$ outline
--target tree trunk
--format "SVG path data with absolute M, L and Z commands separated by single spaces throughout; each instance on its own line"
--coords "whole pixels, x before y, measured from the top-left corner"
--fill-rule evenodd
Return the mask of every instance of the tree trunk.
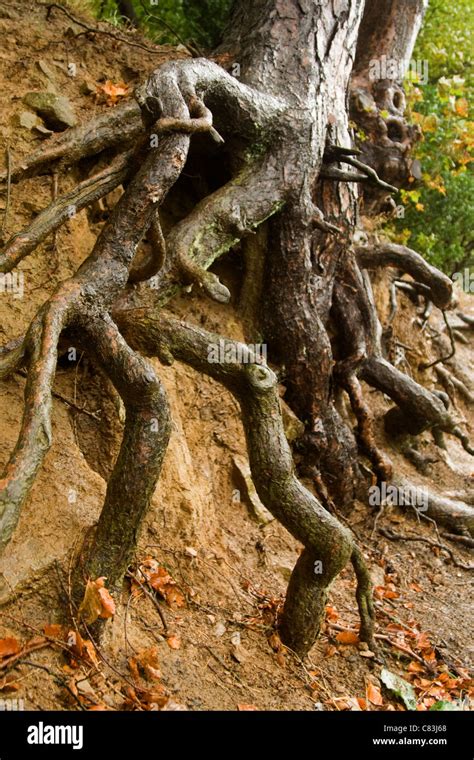
M 452 283 L 412 251 L 395 246 L 353 246 L 362 202 L 365 210 L 378 208 L 410 174 L 409 150 L 418 133 L 405 122 L 403 92 L 399 80 L 372 79 L 372 55 L 410 57 L 424 7 L 422 0 L 377 0 L 333 0 L 258 0 L 235 3 L 217 60 L 225 61 L 233 76 L 213 61 L 198 59 L 171 61 L 159 67 L 135 93 L 136 104 L 119 105 L 111 115 L 72 131 L 26 159 L 10 173 L 12 181 L 107 150 L 119 154 L 108 169 L 91 178 L 39 215 L 25 233 L 9 240 L 0 256 L 0 272 L 8 272 L 64 221 L 64 211 L 72 197 L 81 209 L 123 182 L 126 188 L 88 257 L 73 277 L 61 284 L 34 319 L 26 336 L 0 353 L 0 380 L 23 365 L 29 370 L 24 417 L 19 441 L 0 482 L 0 546 L 10 539 L 23 503 L 50 444 L 51 389 L 60 334 L 67 329 L 107 374 L 124 401 L 127 417 L 121 450 L 109 482 L 104 507 L 95 531 L 84 546 L 75 581 L 106 574 L 114 588 L 119 584 L 135 548 L 138 532 L 158 479 L 171 425 L 164 391 L 154 371 L 137 352 L 158 356 L 163 363 L 182 360 L 226 385 L 240 403 L 255 486 L 264 504 L 304 547 L 289 584 L 280 630 L 284 643 L 304 656 L 318 635 L 330 584 L 350 559 L 356 575 L 361 638 L 373 647 L 373 611 L 370 579 L 361 550 L 336 514 L 348 511 L 364 486 L 359 467 L 360 454 L 366 458 L 378 480 L 392 480 L 392 463 L 375 443 L 371 414 L 359 377 L 395 400 L 386 422 L 416 427 L 415 433 L 430 427 L 456 435 L 470 454 L 474 452 L 440 399 L 392 366 L 383 355 L 380 325 L 366 268 L 393 264 L 415 276 L 441 309 L 450 305 Z M 180 288 L 191 285 L 219 302 L 229 301 L 230 293 L 209 268 L 217 258 L 241 241 L 247 250 L 248 276 L 259 283 L 244 303 L 262 313 L 244 316 L 253 329 L 260 322 L 272 362 L 279 364 L 289 403 L 306 426 L 301 448 L 309 489 L 298 480 L 290 448 L 284 435 L 275 374 L 247 347 L 226 340 L 226 346 L 244 359 L 210 363 L 208 349 L 224 338 L 164 316 L 163 307 Z M 206 133 L 198 158 L 205 165 L 208 151 L 218 152 L 224 140 L 230 180 L 203 199 L 164 235 L 157 211 L 185 166 L 192 134 Z M 453 514 L 463 514 L 463 531 L 473 526 L 471 506 L 450 502 L 448 523 L 453 530 Z M 147 232 L 153 253 L 145 264 L 136 262 L 136 250 Z M 350 100 L 352 118 L 370 137 L 358 150 L 347 106 Z M 356 421 L 355 431 L 337 401 L 346 392 Z M 440 515 L 444 505 L 432 498 L 432 509 Z M 135 285 L 154 276 L 153 288 Z M 262 225 L 251 246 L 244 240 Z

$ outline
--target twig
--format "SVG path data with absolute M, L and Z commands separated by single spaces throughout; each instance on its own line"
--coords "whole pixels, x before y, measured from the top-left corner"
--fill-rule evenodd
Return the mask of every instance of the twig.
M 26 645 L 20 652 L 9 657 L 3 660 L 0 664 L 0 670 L 3 670 L 7 668 L 15 662 L 19 660 L 25 655 L 46 647 L 50 646 L 51 642 L 43 639 L 41 642 L 31 643 L 30 646 Z
M 394 192 L 399 192 L 398 188 L 382 180 L 374 169 L 367 164 L 352 156 L 347 155 L 339 159 L 341 163 L 346 163 L 363 172 L 377 185 L 384 189 Z
M 450 340 L 451 346 L 451 350 L 449 354 L 443 357 L 441 357 L 430 363 L 423 363 L 419 365 L 419 370 L 425 370 L 434 366 L 439 363 L 443 363 L 449 360 L 454 356 L 456 351 L 456 347 L 451 325 L 448 320 L 446 314 L 446 312 L 443 308 L 442 311 L 443 318 L 447 328 Z
M 474 564 L 466 564 L 456 559 L 452 550 L 443 543 L 419 536 L 412 536 L 396 533 L 386 528 L 379 528 L 379 532 L 384 536 L 390 540 L 400 540 L 421 542 L 443 550 L 447 553 L 456 567 L 467 570 L 474 570 Z
M 70 20 L 90 33 L 97 34 L 101 34 L 110 37 L 116 41 L 147 51 L 149 53 L 156 55 L 163 55 L 162 50 L 154 50 L 147 46 L 137 42 L 134 42 L 110 31 L 90 26 L 79 20 L 63 6 L 57 3 L 42 3 L 43 7 L 47 7 L 47 20 L 49 17 L 52 9 L 55 8 L 62 11 Z
M 373 638 L 380 640 L 389 642 L 392 646 L 398 649 L 406 654 L 422 663 L 426 666 L 426 664 L 423 659 L 409 648 L 395 641 L 385 634 L 376 633 Z M 358 630 L 349 628 L 336 623 L 328 623 L 329 627 L 335 630 L 359 634 Z
M 163 625 L 165 634 L 168 635 L 168 628 L 165 616 L 157 600 L 153 595 L 140 581 L 133 573 L 127 571 L 126 575 L 137 583 L 146 596 L 150 598 L 157 610 Z M 138 568 L 142 575 L 146 578 L 143 572 L 140 568 Z
M 60 675 L 56 673 L 48 667 L 44 665 L 27 660 L 22 660 L 20 664 L 28 665 L 31 667 L 35 667 L 43 670 L 53 677 L 54 680 L 68 692 L 77 703 L 79 707 L 82 711 L 86 711 L 86 709 L 82 703 L 79 698 L 72 690 L 69 686 L 64 678 Z
M 193 49 L 168 22 L 160 16 L 153 13 L 147 8 L 142 0 L 141 1 L 142 7 L 146 14 L 145 20 L 148 21 L 150 19 L 159 23 L 166 27 L 178 40 L 188 51 L 192 56 L 192 57 L 196 57 L 196 52 L 199 57 L 205 57 L 203 52 L 199 49 L 197 43 Z
M 91 417 L 97 421 L 100 421 L 100 415 L 96 412 L 92 412 L 88 410 L 84 407 L 79 406 L 73 401 L 60 393 L 56 391 L 52 391 L 52 396 L 63 402 L 76 411 L 84 414 Z M 27 377 L 26 371 L 21 370 L 17 370 L 15 374 L 17 374 L 25 378 Z
M 6 159 L 7 181 L 6 204 L 2 226 L 2 234 L 4 233 L 7 227 L 7 222 L 10 205 L 11 197 L 11 180 L 12 168 L 11 151 L 8 142 L 5 148 Z
M 441 533 L 443 537 L 449 540 L 460 543 L 469 548 L 474 548 L 474 539 L 468 536 L 453 534 L 445 532 L 446 533 Z

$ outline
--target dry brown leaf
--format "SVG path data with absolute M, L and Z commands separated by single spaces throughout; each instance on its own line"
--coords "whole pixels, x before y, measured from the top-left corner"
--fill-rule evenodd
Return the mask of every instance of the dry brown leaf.
M 97 668 L 99 667 L 100 663 L 96 650 L 93 644 L 90 640 L 83 640 L 83 644 L 86 656 L 93 665 Z
M 383 700 L 380 689 L 376 686 L 370 682 L 367 685 L 366 694 L 367 692 L 367 699 L 373 704 L 379 706 L 383 705 Z
M 134 658 L 130 659 L 131 671 L 134 676 L 135 680 L 139 680 L 139 673 L 138 666 L 142 669 L 147 679 L 156 681 L 161 678 L 161 674 L 157 646 L 153 646 L 142 651 Z
M 273 632 L 268 638 L 268 642 L 273 651 L 278 652 L 279 652 L 283 649 L 283 645 L 279 636 L 277 632 Z
M 341 643 L 346 644 L 357 644 L 359 641 L 359 637 L 357 633 L 353 631 L 340 631 L 336 636 L 336 640 Z
M 239 704 L 237 705 L 238 711 L 258 711 L 257 707 L 251 704 Z
M 327 619 L 335 623 L 338 619 L 338 613 L 335 607 L 328 605 L 326 607 L 326 615 Z
M 66 631 L 65 627 L 59 624 L 46 624 L 43 629 L 46 636 L 54 638 L 62 641 L 64 640 L 65 632 Z
M 176 581 L 171 577 L 166 568 L 160 565 L 158 561 L 152 558 L 147 558 L 140 567 L 140 574 L 145 577 L 151 587 L 165 599 L 169 606 L 179 608 L 185 606 L 185 598 L 183 594 L 177 587 Z
M 102 84 L 97 85 L 97 91 L 105 97 L 106 104 L 110 106 L 114 105 L 122 98 L 128 95 L 129 89 L 127 85 L 123 82 L 116 83 L 116 84 L 109 80 Z
M 115 613 L 115 604 L 109 592 L 105 587 L 105 576 L 94 580 L 88 580 L 85 591 L 84 596 L 79 609 L 79 615 L 84 622 L 89 625 L 93 623 L 99 618 L 111 618 Z
M 17 654 L 21 650 L 21 646 L 19 642 L 16 638 L 12 637 L 7 637 L 0 640 L 0 658 L 1 658 Z
M 10 673 L 0 680 L 0 692 L 5 691 L 5 692 L 16 691 L 20 689 L 20 685 L 15 680 L 19 677 Z
M 170 648 L 175 650 L 180 649 L 181 645 L 181 642 L 179 637 L 175 635 L 174 635 L 167 637 L 167 643 Z

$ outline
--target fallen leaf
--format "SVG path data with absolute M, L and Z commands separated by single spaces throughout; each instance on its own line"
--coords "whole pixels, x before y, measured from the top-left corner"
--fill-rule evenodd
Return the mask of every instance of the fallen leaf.
M 407 670 L 411 673 L 419 673 L 424 672 L 424 667 L 419 662 L 415 661 L 411 661 L 408 666 Z
M 54 638 L 58 639 L 62 641 L 64 640 L 65 631 L 65 627 L 59 624 L 48 624 L 44 626 L 44 631 L 45 635 Z
M 115 84 L 112 81 L 108 80 L 103 85 L 99 84 L 97 87 L 98 92 L 104 94 L 106 104 L 110 106 L 115 105 L 119 100 L 121 98 L 125 97 L 129 92 L 128 86 L 122 82 Z
M 417 702 L 415 693 L 411 684 L 401 677 L 385 668 L 382 668 L 380 678 L 383 684 L 394 694 L 401 699 L 406 707 L 410 710 L 416 710 Z
M 281 651 L 282 647 L 282 643 L 280 638 L 278 634 L 274 631 L 268 638 L 268 642 L 273 651 L 277 652 Z
M 353 631 L 342 631 L 337 633 L 336 637 L 335 637 L 338 642 L 345 644 L 357 644 L 359 641 L 359 637 L 357 633 Z
M 105 576 L 94 580 L 88 580 L 83 599 L 79 608 L 79 614 L 82 620 L 88 625 L 93 623 L 99 618 L 111 618 L 115 613 L 115 604 L 109 592 L 105 587 Z
M 13 637 L 8 637 L 0 640 L 0 658 L 16 654 L 20 652 L 21 646 L 17 639 Z
M 383 700 L 380 689 L 376 686 L 370 682 L 367 685 L 366 694 L 367 692 L 367 699 L 373 704 L 379 706 L 383 705 Z
M 17 683 L 15 679 L 19 677 L 12 674 L 8 674 L 2 679 L 0 679 L 0 692 L 5 691 L 5 692 L 16 691 L 20 690 L 20 684 Z
M 100 662 L 95 648 L 93 644 L 90 640 L 83 640 L 83 643 L 86 656 L 95 667 L 99 669 Z
M 179 608 L 185 606 L 185 598 L 183 594 L 177 587 L 176 581 L 171 577 L 166 568 L 160 565 L 158 561 L 152 558 L 147 558 L 140 566 L 140 574 L 144 576 L 153 590 L 160 594 L 170 607 L 175 607 Z
M 139 681 L 140 677 L 138 666 L 140 667 L 148 680 L 156 681 L 161 679 L 161 674 L 158 655 L 158 646 L 153 646 L 140 652 L 135 658 L 131 658 L 129 662 L 130 669 L 135 681 Z
M 181 645 L 181 642 L 178 636 L 174 635 L 167 637 L 167 643 L 170 648 L 175 650 L 180 649 Z
M 258 708 L 251 704 L 239 704 L 237 705 L 238 711 L 258 711 Z

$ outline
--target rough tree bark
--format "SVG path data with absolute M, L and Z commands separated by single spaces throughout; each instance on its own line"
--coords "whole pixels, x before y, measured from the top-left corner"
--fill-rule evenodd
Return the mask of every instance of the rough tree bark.
M 118 587 L 136 546 L 138 532 L 158 479 L 169 436 L 169 412 L 161 382 L 141 354 L 158 356 L 163 363 L 182 360 L 224 384 L 240 402 L 254 481 L 263 503 L 304 546 L 289 584 L 280 630 L 284 643 L 304 656 L 318 635 L 330 584 L 349 560 L 355 569 L 362 639 L 373 645 L 373 612 L 370 579 L 361 550 L 336 515 L 350 510 L 356 496 L 365 491 L 358 460 L 366 456 L 378 480 L 392 480 L 392 463 L 375 442 L 370 408 L 364 397 L 360 379 L 387 394 L 396 403 L 385 421 L 388 432 L 398 425 L 414 434 L 428 428 L 455 435 L 472 454 L 466 435 L 455 424 L 443 399 L 423 388 L 390 364 L 384 354 L 368 269 L 389 265 L 411 275 L 429 299 L 442 310 L 451 306 L 451 282 L 411 250 L 394 246 L 352 245 L 363 202 L 365 211 L 379 207 L 410 174 L 409 148 L 418 135 L 405 121 L 401 81 L 372 82 L 368 69 L 372 57 L 382 54 L 405 60 L 411 53 L 424 8 L 423 0 L 368 0 L 336 0 L 256 0 L 235 3 L 227 32 L 215 58 L 239 74 L 235 77 L 214 61 L 203 59 L 171 61 L 158 68 L 135 94 L 135 101 L 118 106 L 110 115 L 65 133 L 11 171 L 13 182 L 108 151 L 115 155 L 109 164 L 40 214 L 28 228 L 9 239 L 0 255 L 0 272 L 9 272 L 47 236 L 65 222 L 65 210 L 72 203 L 81 209 L 122 183 L 126 190 L 105 224 L 91 254 L 73 277 L 60 285 L 33 320 L 27 334 L 0 350 L 0 381 L 22 366 L 28 370 L 24 418 L 18 442 L 0 482 L 0 547 L 9 542 L 24 501 L 51 442 L 51 388 L 62 333 L 82 347 L 110 378 L 126 406 L 126 423 L 121 450 L 113 470 L 98 525 L 84 544 L 75 579 L 79 587 L 88 576 L 106 575 L 113 587 Z M 264 335 L 272 362 L 280 366 L 289 404 L 306 425 L 301 450 L 312 491 L 298 480 L 289 444 L 284 436 L 275 374 L 243 345 L 236 354 L 242 361 L 209 363 L 208 348 L 221 338 L 172 319 L 162 308 L 182 286 L 192 285 L 218 301 L 228 301 L 231 293 L 209 269 L 215 260 L 239 242 L 247 253 L 248 279 L 258 274 L 261 295 L 246 299 L 255 311 L 248 323 Z M 192 211 L 163 234 L 157 211 L 184 168 L 193 134 L 204 133 L 200 158 L 205 165 L 207 152 L 224 150 L 229 180 L 198 203 Z M 473 532 L 473 509 L 468 504 L 431 499 L 431 508 L 441 522 L 444 516 L 451 532 Z M 337 404 L 341 392 L 347 393 L 358 425 L 354 431 Z M 362 155 L 350 123 L 349 100 L 352 117 L 370 136 Z M 138 262 L 135 254 L 145 234 L 153 247 L 150 259 Z M 251 245 L 247 239 L 260 228 Z

